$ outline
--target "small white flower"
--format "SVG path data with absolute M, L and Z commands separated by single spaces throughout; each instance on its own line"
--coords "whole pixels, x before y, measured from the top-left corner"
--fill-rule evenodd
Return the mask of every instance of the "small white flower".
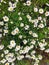
M 48 3 L 47 3 L 46 4 L 48 7 L 49 5 Z
M 31 58 L 31 56 L 27 54 L 26 54 L 25 58 Z
M 44 11 L 41 7 L 41 9 L 39 9 L 39 13 L 42 14 L 44 13 Z
M 27 44 L 27 40 L 25 38 L 23 41 L 24 44 Z
M 41 51 L 45 50 L 45 47 L 41 47 L 40 50 L 43 50 Z
M 0 39 L 2 36 L 2 34 L 0 34 Z
M 29 31 L 29 34 L 32 35 L 32 31 Z
M 14 62 L 16 58 L 15 59 L 14 53 L 8 53 L 5 57 L 6 59 L 9 63 Z
M 34 7 L 34 12 L 38 12 L 38 8 L 36 7 Z
M 29 19 L 31 19 L 31 17 L 28 13 L 26 17 Z
M 20 22 L 22 19 L 22 17 L 19 17 Z
M 0 45 L 0 49 L 1 51 L 4 47 L 4 45 Z
M 33 35 L 32 33 L 33 37 L 38 37 L 37 33 L 33 33 Z
M 27 1 L 26 4 L 28 6 L 32 5 L 31 4 L 31 1 Z
M 16 46 L 16 44 L 14 40 L 11 40 L 10 43 L 11 46 L 14 47 Z
M 6 46 L 10 49 L 12 49 L 12 46 L 10 45 Z
M 11 65 L 15 65 L 16 64 L 12 62 Z
M 22 23 L 21 22 L 20 27 L 24 27 L 24 23 Z
M 42 55 L 38 55 L 38 59 L 41 60 L 42 60 Z
M 4 54 L 2 52 L 1 57 L 4 57 Z
M 8 33 L 8 30 L 4 30 L 4 33 Z
M 37 26 L 40 28 L 44 28 L 44 23 L 43 25 L 42 23 Z
M 36 52 L 34 49 L 31 53 L 31 55 L 35 54 Z
M 19 33 L 19 29 L 17 27 L 10 33 L 13 35 L 15 35 Z
M 7 60 L 6 59 L 2 59 L 0 62 L 3 63 L 5 63 Z
M 19 33 L 19 29 L 16 27 L 14 31 L 14 33 L 15 31 L 17 35 Z
M 9 18 L 6 16 L 4 16 L 3 19 L 5 22 L 9 21 Z
M 39 18 L 38 16 L 38 20 L 42 20 L 42 19 L 41 15 Z
M 15 1 L 18 2 L 18 0 Z
M 49 49 L 46 49 L 45 52 L 48 53 L 49 53 Z
M 32 46 L 31 44 L 30 49 L 34 48 L 33 44 Z
M 24 27 L 26 31 L 27 30 L 29 29 L 29 25 L 27 25 Z
M 49 16 L 49 11 L 46 11 L 45 14 L 45 16 Z
M 31 55 L 33 56 L 31 57 L 33 60 L 36 59 L 35 55 Z
M 16 31 L 12 31 L 11 33 L 12 35 L 16 35 Z
M 19 51 L 20 50 L 20 46 L 16 46 L 15 51 Z
M 34 44 L 35 46 L 36 41 L 33 39 L 31 42 L 31 44 Z
M 38 63 L 33 64 L 36 65 L 38 65 Z
M 0 21 L 0 25 L 3 26 L 4 24 L 4 22 L 2 21 Z
M 19 35 L 19 38 L 22 39 L 22 35 Z
M 17 60 L 21 60 L 25 57 L 23 55 L 19 55 L 18 57 L 17 55 Z
M 8 54 L 9 52 L 9 50 L 4 50 L 4 54 Z
M 4 64 L 6 65 L 11 65 L 8 63 L 8 62 Z
M 18 15 L 22 14 L 20 13 L 22 12 L 18 12 Z
M 14 9 L 13 7 L 8 7 L 8 11 L 12 12 Z

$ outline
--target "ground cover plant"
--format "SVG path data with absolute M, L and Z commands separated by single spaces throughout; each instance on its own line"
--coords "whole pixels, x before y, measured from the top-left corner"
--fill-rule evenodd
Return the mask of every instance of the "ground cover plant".
M 42 62 L 47 62 L 47 64 L 45 63 L 44 65 L 46 64 L 47 65 L 49 61 L 49 0 L 0 0 L 0 65 L 42 65 Z M 46 59 L 45 60 L 45 61 L 42 60 Z

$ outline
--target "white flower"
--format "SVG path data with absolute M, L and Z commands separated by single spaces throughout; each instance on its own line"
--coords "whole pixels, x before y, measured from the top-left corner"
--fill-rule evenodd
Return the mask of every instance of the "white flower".
M 24 27 L 26 31 L 27 30 L 29 29 L 29 25 L 27 25 Z
M 4 50 L 4 53 L 7 54 L 9 53 L 9 50 Z
M 31 53 L 31 55 L 35 54 L 36 52 L 34 49 Z
M 49 16 L 49 11 L 46 11 L 45 14 L 45 16 Z
M 4 64 L 6 65 L 10 65 L 8 61 L 7 63 Z
M 19 17 L 19 20 L 22 20 L 22 17 Z
M 16 35 L 16 31 L 12 31 L 11 33 L 12 35 Z
M 12 49 L 12 46 L 10 45 L 6 46 L 10 49 Z
M 33 39 L 31 42 L 31 44 L 34 44 L 35 46 L 36 41 Z
M 1 51 L 4 47 L 4 45 L 0 45 L 0 49 Z
M 33 33 L 33 35 L 32 33 L 33 37 L 38 37 L 37 33 Z
M 42 55 L 38 55 L 38 59 L 41 60 L 42 60 Z
M 11 40 L 10 43 L 11 46 L 14 47 L 16 46 L 16 44 L 14 40 Z
M 39 13 L 42 14 L 44 13 L 44 11 L 41 7 L 41 9 L 39 9 Z
M 32 58 L 34 61 L 36 59 L 35 55 L 32 55 L 31 59 Z
M 29 19 L 31 19 L 31 17 L 28 13 L 26 17 Z
M 18 57 L 17 55 L 17 60 L 21 60 L 25 57 L 23 55 L 19 55 Z
M 14 61 L 15 61 L 16 57 L 15 59 L 14 53 L 8 53 L 5 57 L 8 62 L 10 63 Z
M 25 51 L 21 50 L 19 52 L 20 54 L 24 54 L 22 53 Z
M 48 44 L 44 42 L 45 43 L 40 42 L 39 45 L 42 51 L 42 49 L 46 49 L 44 47 Z
M 18 0 L 15 1 L 18 2 Z
M 4 33 L 8 33 L 8 30 L 4 30 Z
M 46 49 L 45 52 L 48 53 L 49 53 L 49 49 Z
M 3 0 L 0 0 L 0 2 L 3 2 Z
M 44 28 L 44 23 L 43 25 L 42 23 L 37 26 L 40 28 Z
M 17 27 L 10 33 L 13 35 L 15 35 L 19 33 L 19 29 Z
M 22 39 L 22 35 L 19 35 L 19 38 Z
M 29 31 L 29 34 L 32 35 L 32 31 Z
M 9 18 L 6 16 L 4 16 L 3 19 L 5 22 L 9 21 Z
M 38 63 L 33 64 L 36 65 L 38 65 Z
M 16 3 L 14 3 L 12 7 L 15 8 L 16 8 Z
M 13 7 L 8 7 L 8 11 L 12 12 L 14 9 Z
M 26 4 L 28 6 L 32 5 L 31 4 L 31 1 L 27 1 Z
M 19 51 L 20 50 L 20 46 L 16 46 L 15 51 Z
M 4 54 L 2 52 L 1 57 L 4 57 Z
M 41 51 L 45 50 L 45 47 L 41 47 L 40 50 L 43 50 Z
M 34 7 L 34 12 L 38 12 L 38 8 L 36 7 Z
M 15 65 L 16 64 L 12 62 L 11 65 Z
M 27 44 L 27 40 L 25 38 L 23 41 L 24 44 Z
M 42 19 L 41 15 L 39 18 L 38 16 L 38 20 L 42 20 Z
M 0 39 L 2 36 L 2 34 L 0 34 Z
M 2 59 L 0 62 L 3 63 L 5 63 L 7 60 L 6 59 Z
M 18 12 L 18 15 L 22 14 L 20 13 L 22 12 Z
M 49 5 L 48 3 L 47 3 L 46 4 L 48 7 Z
M 24 23 L 22 23 L 21 22 L 20 27 L 24 27 Z
M 2 21 L 0 21 L 0 25 L 3 26 L 4 24 L 4 22 Z
M 31 58 L 31 56 L 27 54 L 26 54 L 25 58 Z
M 30 49 L 34 48 L 33 44 L 32 46 L 31 44 Z

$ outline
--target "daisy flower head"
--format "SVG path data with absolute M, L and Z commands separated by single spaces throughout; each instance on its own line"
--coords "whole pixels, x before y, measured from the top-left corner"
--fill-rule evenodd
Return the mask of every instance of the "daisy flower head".
M 9 19 L 7 16 L 3 16 L 3 20 L 6 22 L 10 20 Z
M 36 7 L 34 7 L 34 12 L 38 12 L 38 8 Z
M 11 40 L 10 43 L 11 46 L 14 47 L 16 46 L 15 40 Z
M 31 5 L 31 1 L 29 0 L 27 0 L 26 3 L 27 6 L 30 6 Z
M 44 11 L 41 7 L 41 9 L 39 9 L 39 13 L 42 14 L 44 13 Z

